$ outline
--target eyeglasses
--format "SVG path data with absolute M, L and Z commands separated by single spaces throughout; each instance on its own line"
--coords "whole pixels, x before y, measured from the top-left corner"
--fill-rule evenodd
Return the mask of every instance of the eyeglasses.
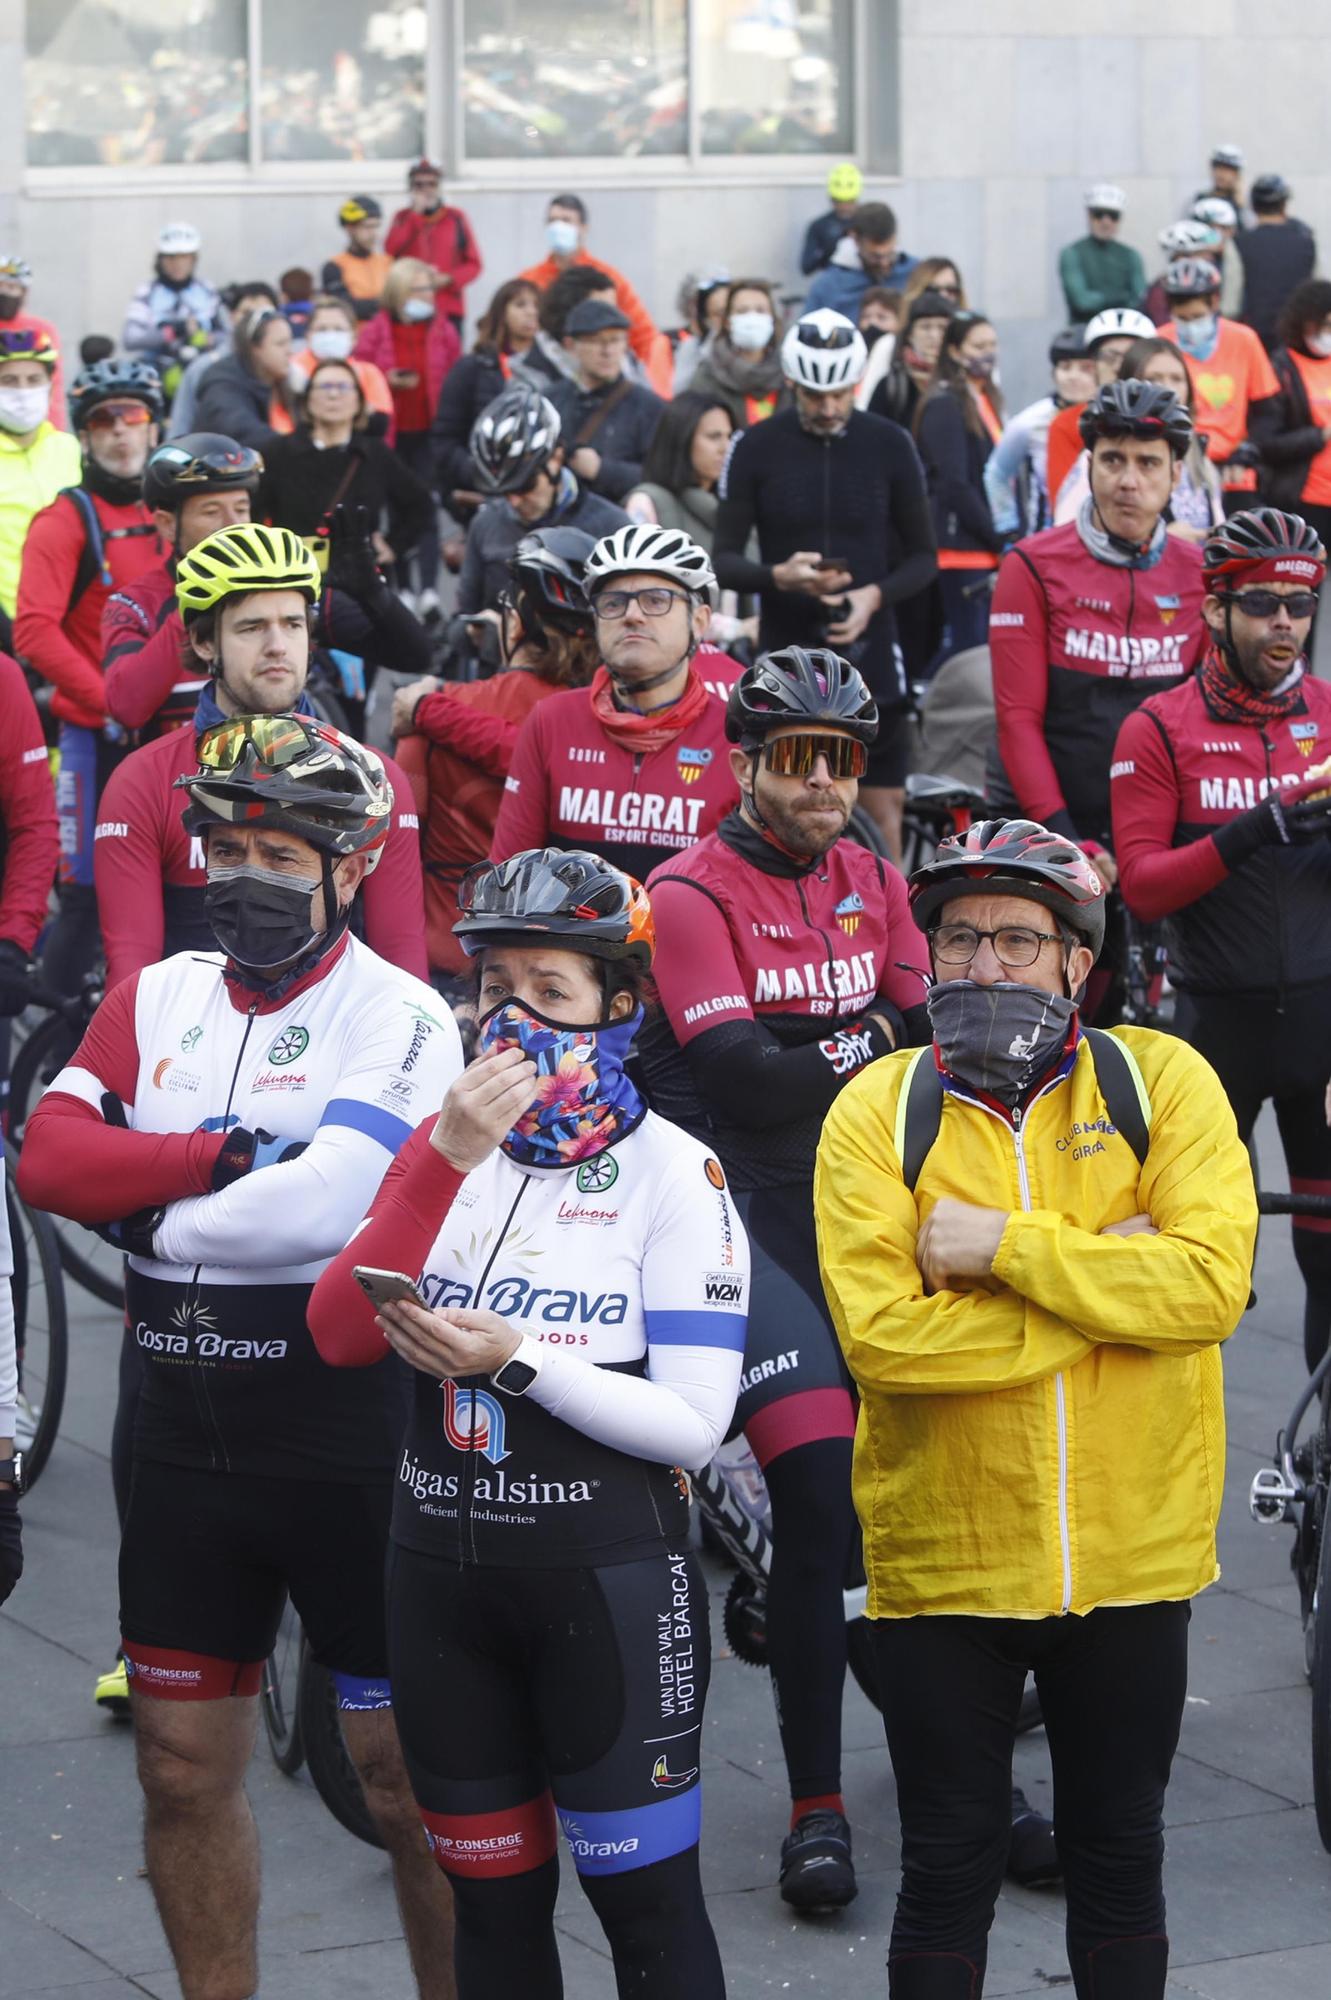
M 355 392 L 355 384 L 343 378 L 316 379 L 309 382 L 307 394 L 317 390 L 338 395 L 349 395 Z
M 946 925 L 931 929 L 929 936 L 935 959 L 944 964 L 968 964 L 974 959 L 982 941 L 989 940 L 1000 963 L 1011 968 L 1027 967 L 1037 961 L 1044 942 L 1063 943 L 1059 933 L 1045 933 L 1023 927 L 1006 926 L 996 930 L 982 930 L 968 925 Z
M 625 617 L 631 603 L 637 603 L 645 616 L 652 618 L 661 618 L 668 614 L 672 602 L 677 601 L 690 605 L 691 600 L 686 593 L 662 587 L 650 587 L 638 591 L 606 590 L 598 594 L 594 602 L 595 617 L 611 622 L 617 622 Z
M 1270 589 L 1254 588 L 1228 594 L 1229 601 L 1237 606 L 1246 616 L 1259 620 L 1273 618 L 1282 607 L 1294 621 L 1309 618 L 1315 613 L 1319 600 L 1317 592 L 1312 590 L 1295 591 L 1282 595 Z
M 111 430 L 118 421 L 128 427 L 139 427 L 154 422 L 154 415 L 144 403 L 137 401 L 107 402 L 96 407 L 85 419 L 84 428 L 90 431 Z
M 773 775 L 803 778 L 812 774 L 820 758 L 825 760 L 830 776 L 835 779 L 859 779 L 867 771 L 868 753 L 865 745 L 851 736 L 832 733 L 796 732 L 769 739 L 764 744 L 762 754 L 764 768 Z
M 300 759 L 321 742 L 321 732 L 302 718 L 290 715 L 233 717 L 204 731 L 195 749 L 201 768 L 222 772 L 234 770 L 242 761 L 247 747 L 252 746 L 262 763 L 272 769 L 279 769 Z

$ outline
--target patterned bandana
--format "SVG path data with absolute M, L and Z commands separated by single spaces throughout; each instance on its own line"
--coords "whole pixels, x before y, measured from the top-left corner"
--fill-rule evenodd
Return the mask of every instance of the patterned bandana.
M 501 1142 L 501 1150 L 519 1166 L 553 1168 L 572 1166 L 608 1148 L 633 1130 L 645 1115 L 646 1106 L 623 1066 L 645 1012 L 640 1006 L 622 1021 L 574 1027 L 550 1019 L 512 999 L 491 1010 L 479 1022 L 479 1053 L 486 1054 L 517 1046 L 538 1065 L 538 1099 Z
M 1237 676 L 1213 643 L 1198 669 L 1198 684 L 1209 715 L 1214 721 L 1253 725 L 1289 716 L 1305 706 L 1301 685 L 1305 665 L 1301 659 L 1280 684 L 1270 690 L 1259 690 Z

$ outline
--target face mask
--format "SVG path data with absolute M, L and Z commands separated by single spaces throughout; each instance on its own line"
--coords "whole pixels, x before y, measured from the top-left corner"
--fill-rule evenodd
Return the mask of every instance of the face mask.
M 1032 1085 L 1054 1066 L 1066 1042 L 1076 1008 L 1074 1000 L 1007 980 L 986 986 L 970 980 L 938 982 L 929 989 L 926 1002 L 934 1037 L 945 1069 L 959 1081 L 1015 1109 Z
M 405 322 L 418 323 L 428 321 L 434 317 L 435 309 L 433 302 L 420 298 L 410 297 L 405 300 L 402 310 L 402 316 Z
M 741 350 L 756 350 L 765 349 L 771 341 L 775 328 L 774 316 L 769 312 L 753 310 L 734 313 L 729 319 L 728 327 L 731 344 Z
M 554 255 L 569 255 L 577 248 L 579 231 L 577 225 L 565 220 L 552 220 L 546 224 L 546 236 L 549 249 Z
M 1209 352 L 1217 332 L 1217 314 L 1208 313 L 1182 322 L 1175 318 L 1172 323 L 1177 344 L 1184 353 L 1205 357 Z
M 519 1166 L 569 1167 L 604 1150 L 633 1129 L 645 1114 L 642 1099 L 623 1068 L 644 1012 L 640 1006 L 621 1022 L 574 1027 L 550 1019 L 512 999 L 490 1010 L 479 1022 L 479 1053 L 486 1054 L 516 1046 L 537 1064 L 539 1097 L 501 1142 L 501 1150 Z
M 1306 344 L 1309 352 L 1316 356 L 1324 358 L 1331 356 L 1331 333 L 1322 332 L 1309 337 Z
M 205 914 L 219 946 L 236 964 L 249 971 L 265 974 L 304 955 L 320 935 L 312 926 L 312 905 L 319 883 L 299 880 L 251 864 L 209 875 L 205 891 Z
M 354 344 L 354 337 L 349 330 L 325 329 L 311 333 L 308 337 L 308 346 L 319 360 L 344 360 L 350 357 Z
M 50 386 L 28 388 L 0 388 L 0 426 L 13 434 L 22 435 L 36 429 L 47 418 L 50 399 Z
M 997 363 L 997 354 L 983 354 L 966 357 L 963 363 L 964 370 L 968 377 L 977 381 L 987 381 L 993 378 Z
M 11 321 L 17 316 L 22 304 L 22 298 L 20 294 L 0 294 L 0 321 Z

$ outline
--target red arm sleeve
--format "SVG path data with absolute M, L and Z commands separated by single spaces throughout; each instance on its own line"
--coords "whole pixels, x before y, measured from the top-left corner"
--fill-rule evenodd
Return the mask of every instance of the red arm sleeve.
M 394 259 L 416 254 L 415 245 L 421 219 L 413 210 L 399 210 L 392 220 L 384 240 L 384 252 Z
M 1150 715 L 1139 709 L 1126 718 L 1115 745 L 1111 770 L 1111 803 L 1114 846 L 1121 892 L 1132 912 L 1150 923 L 1187 906 L 1225 879 L 1228 872 L 1211 836 L 1175 848 L 1172 844 L 1180 807 L 1177 774 L 1163 734 Z
M 322 1359 L 333 1366 L 367 1366 L 384 1359 L 389 1349 L 375 1323 L 375 1308 L 352 1275 L 356 1264 L 400 1271 L 411 1277 L 420 1272 L 464 1177 L 428 1143 L 434 1117 L 423 1122 L 399 1152 L 379 1188 L 365 1221 L 346 1247 L 328 1265 L 316 1283 L 308 1307 L 307 1324 Z
M 462 244 L 462 251 L 453 264 L 451 272 L 453 283 L 451 289 L 460 291 L 472 284 L 481 274 L 483 267 L 481 256 L 468 218 L 460 210 L 455 212 L 460 226 L 459 233 Z
M 59 844 L 53 785 L 40 720 L 22 671 L 10 657 L 0 653 L 0 823 L 5 828 L 6 842 L 0 879 L 0 935 L 31 953 L 46 918 L 48 899 L 58 859 Z
M 1071 838 L 1076 836 L 1045 740 L 1044 725 L 1048 694 L 1048 607 L 1043 588 L 1027 559 L 1016 549 L 1005 557 L 999 569 L 991 614 L 989 637 L 1000 757 L 1024 815 Z
M 906 881 L 899 871 L 889 863 L 884 863 L 885 897 L 888 921 L 888 951 L 878 992 L 903 1014 L 922 1005 L 930 979 L 930 962 L 927 944 L 910 911 Z
M 364 885 L 366 941 L 380 956 L 425 981 L 429 976 L 424 927 L 424 890 L 415 799 L 409 781 L 397 764 L 385 757 L 384 763 L 394 794 L 392 826 L 377 869 Z
M 128 728 L 142 728 L 170 697 L 176 682 L 182 678 L 186 636 L 179 612 L 173 609 L 155 633 L 150 631 L 147 615 L 141 607 L 118 592 L 110 596 L 104 609 L 101 628 L 105 697 L 109 714 Z M 202 661 L 197 668 L 201 678 L 205 670 Z
M 83 711 L 77 719 L 89 728 L 100 728 L 105 720 L 105 691 L 101 673 L 66 636 L 62 629 L 87 531 L 70 502 L 57 500 L 32 519 L 24 545 L 14 624 L 14 648 L 39 674 L 62 691 L 71 703 Z
M 175 793 L 149 783 L 156 764 L 137 751 L 115 769 L 98 805 L 97 828 L 121 830 L 96 833 L 93 846 L 94 876 L 99 918 L 106 956 L 109 987 L 162 958 L 165 938 L 163 815 L 174 806 Z
M 520 729 L 495 826 L 490 852 L 492 859 L 501 860 L 524 850 L 545 845 L 549 829 L 549 758 L 545 745 L 546 725 L 543 720 L 549 701 L 532 711 Z
M 431 741 L 446 747 L 488 775 L 498 777 L 506 776 L 511 766 L 521 724 L 508 717 L 481 711 L 444 690 L 424 696 L 417 708 L 415 718 L 416 729 Z
M 98 1085 L 130 1107 L 136 1095 L 139 1059 L 135 1020 L 136 976 L 109 990 L 66 1069 L 71 1089 L 49 1089 L 27 1121 L 17 1180 L 24 1198 L 37 1207 L 92 1225 L 188 1196 L 210 1193 L 212 1168 L 225 1140 L 222 1133 L 152 1134 L 107 1124 L 100 1110 L 73 1089 L 82 1082 L 93 1095 Z
M 419 822 L 423 826 L 429 810 L 429 785 L 426 765 L 427 751 L 425 739 L 417 733 L 398 739 L 395 745 L 396 762 L 406 777 L 410 786 Z

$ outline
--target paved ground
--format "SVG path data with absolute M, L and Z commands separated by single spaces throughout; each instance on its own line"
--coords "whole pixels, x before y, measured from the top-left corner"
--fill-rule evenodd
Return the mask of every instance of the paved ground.
M 1170 1995 L 1245 2000 L 1331 1990 L 1331 1858 L 1319 1846 L 1310 1802 L 1309 1705 L 1285 1530 L 1261 1530 L 1247 1515 L 1247 1485 L 1298 1389 L 1302 1368 L 1287 1224 L 1265 1228 L 1258 1277 L 1260 1300 L 1227 1350 L 1230 1465 L 1222 1538 L 1224 1582 L 1199 1600 L 1192 1628 L 1192 1690 L 1169 1800 L 1168 1879 L 1174 1958 Z M 102 1722 L 89 1703 L 94 1671 L 107 1663 L 115 1633 L 115 1534 L 107 1462 L 117 1336 L 108 1316 L 86 1313 L 76 1326 L 70 1398 L 56 1456 L 26 1509 L 29 1572 L 0 1621 L 4 1704 L 0 1716 L 0 2000 L 118 2000 L 178 1992 L 139 1863 L 138 1809 L 128 1732 Z M 767 1681 L 719 1652 L 709 1710 L 704 1875 L 734 2000 L 773 1994 L 884 1995 L 883 1960 L 898 1867 L 893 1783 L 876 1716 L 853 1689 L 847 1698 L 846 1790 L 854 1820 L 862 1893 L 849 1913 L 814 1925 L 789 1922 L 771 1885 L 786 1809 Z M 332 1823 L 305 1779 L 284 1780 L 261 1752 L 250 1785 L 264 1844 L 263 1994 L 279 2000 L 406 2000 L 412 1992 L 384 1862 Z M 990 1958 L 989 1995 L 1030 1996 L 1069 1988 L 1057 1895 L 1007 1892 L 1001 1901 Z M 615 1990 L 602 1939 L 569 1874 L 560 1909 L 562 1948 L 569 2000 L 610 2000 Z M 1019 1745 L 1018 1772 L 1032 1798 L 1049 1798 L 1042 1738 Z M 1266 1132 L 1269 1185 L 1280 1181 Z

